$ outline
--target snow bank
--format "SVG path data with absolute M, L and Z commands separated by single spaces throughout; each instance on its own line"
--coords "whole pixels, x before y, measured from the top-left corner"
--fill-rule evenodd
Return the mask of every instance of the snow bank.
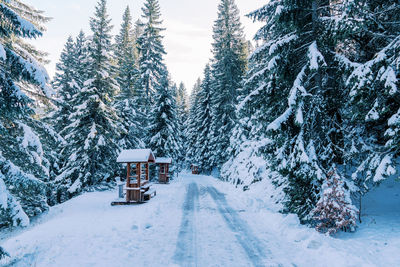
M 113 207 L 109 204 L 117 197 L 117 191 L 87 193 L 59 205 L 52 207 L 47 215 L 42 216 L 40 224 L 20 232 L 16 236 L 8 238 L 1 246 L 10 253 L 11 259 L 0 260 L 0 265 L 13 262 L 13 266 L 36 266 L 41 267 L 84 266 L 128 266 L 133 263 L 137 266 L 171 266 L 171 256 L 174 252 L 181 219 L 181 209 L 185 192 L 185 184 L 171 182 L 170 186 L 156 184 L 157 196 L 148 203 L 134 206 L 117 206 Z
M 249 190 L 244 192 L 240 189 L 224 182 L 216 182 L 216 188 L 226 193 L 228 201 L 235 205 L 236 209 L 242 211 L 242 218 L 245 218 L 261 240 L 265 241 L 265 246 L 270 249 L 274 259 L 283 266 L 336 266 L 340 267 L 347 266 L 397 266 L 400 261 L 398 250 L 400 246 L 400 202 L 400 182 L 395 182 L 393 178 L 384 184 L 381 190 L 372 191 L 364 201 L 363 220 L 356 233 L 339 233 L 336 237 L 332 237 L 320 234 L 313 229 L 300 224 L 298 217 L 293 214 L 282 214 L 278 212 L 281 208 L 281 204 L 277 201 L 279 197 L 275 188 L 269 181 L 265 180 L 256 183 L 249 187 Z

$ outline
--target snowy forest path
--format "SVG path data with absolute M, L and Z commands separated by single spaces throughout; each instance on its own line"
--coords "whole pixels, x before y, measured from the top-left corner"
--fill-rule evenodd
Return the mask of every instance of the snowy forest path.
M 5 266 L 14 267 L 37 266 L 55 267 L 66 266 L 116 266 L 128 266 L 133 261 L 135 266 L 237 266 L 280 266 L 275 260 L 282 262 L 285 253 L 294 249 L 265 227 L 264 218 L 252 217 L 262 214 L 247 209 L 246 202 L 243 202 L 238 190 L 231 185 L 209 176 L 179 174 L 179 177 L 168 185 L 154 184 L 158 196 L 143 205 L 123 206 L 110 206 L 117 195 L 117 190 L 112 191 L 87 193 L 50 209 L 49 213 L 43 217 L 42 223 L 23 230 L 17 235 L 4 238 L 1 245 L 12 257 Z M 293 266 L 289 263 L 282 266 Z
M 187 191 L 185 201 L 183 205 L 183 213 L 182 220 L 175 252 L 174 259 L 176 263 L 182 266 L 197 266 L 197 246 L 195 224 L 195 211 L 198 207 L 199 190 L 196 183 L 190 183 L 187 187 Z
M 0 233 L 0 244 L 11 256 L 6 262 L 0 262 L 0 266 L 15 267 L 35 266 L 40 267 L 51 267 L 78 266 L 82 267 L 173 266 L 230 266 L 234 267 L 251 266 L 380 266 L 398 266 L 398 257 L 383 258 L 389 252 L 393 255 L 397 255 L 399 244 L 396 218 L 381 236 L 381 229 L 376 226 L 364 228 L 364 234 L 355 238 L 333 239 L 321 235 L 312 229 L 299 225 L 298 218 L 294 215 L 283 215 L 277 212 L 277 207 L 268 199 L 264 201 L 265 187 L 261 186 L 245 192 L 240 189 L 212 177 L 183 173 L 168 185 L 158 184 L 153 185 L 157 191 L 157 197 L 142 205 L 124 206 L 110 206 L 118 194 L 118 190 L 85 193 L 62 204 L 53 207 L 30 227 L 16 230 L 16 234 Z M 367 253 L 360 253 L 360 248 L 364 249 Z M 362 247 L 368 243 L 367 249 Z
M 228 265 L 233 266 L 277 266 L 270 258 L 271 252 L 265 248 L 265 243 L 258 239 L 248 224 L 232 206 L 222 193 L 213 186 L 213 182 L 208 176 L 196 176 L 187 174 L 183 176 L 183 181 L 186 185 L 186 196 L 182 208 L 182 220 L 178 237 L 174 259 L 175 263 L 181 266 L 208 266 L 210 263 L 209 259 L 213 259 L 212 266 Z
M 262 244 L 259 239 L 255 236 L 250 228 L 247 223 L 240 218 L 237 211 L 230 207 L 224 195 L 217 190 L 213 187 L 207 187 L 207 191 L 212 197 L 218 206 L 219 212 L 223 217 L 230 230 L 234 232 L 237 240 L 244 250 L 249 259 L 255 267 L 266 266 L 267 254 L 270 254 L 270 251 L 266 251 L 261 245 Z

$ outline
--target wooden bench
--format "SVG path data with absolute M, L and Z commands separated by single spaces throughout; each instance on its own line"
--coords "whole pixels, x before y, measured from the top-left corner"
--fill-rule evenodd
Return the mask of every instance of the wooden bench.
M 146 191 L 148 191 L 150 189 L 151 185 L 152 184 L 147 184 L 140 187 Z
M 154 189 L 150 189 L 152 190 L 148 190 L 145 194 L 144 192 L 144 201 L 147 201 L 151 199 L 151 198 L 156 196 L 156 190 Z
M 140 191 L 143 196 L 143 200 L 141 201 L 147 201 L 151 199 L 152 197 L 156 196 L 156 190 L 154 189 L 149 189 L 151 188 L 151 184 L 147 184 L 143 186 L 142 186 L 139 188 L 124 188 L 125 191 Z

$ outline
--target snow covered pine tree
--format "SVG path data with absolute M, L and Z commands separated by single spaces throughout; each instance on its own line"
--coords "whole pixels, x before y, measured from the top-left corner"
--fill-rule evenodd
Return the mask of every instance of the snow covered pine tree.
M 120 149 L 118 141 L 124 132 L 120 122 L 112 105 L 113 99 L 119 89 L 113 75 L 111 65 L 111 37 L 110 32 L 112 28 L 107 13 L 106 0 L 100 0 L 97 5 L 95 15 L 90 22 L 91 29 L 93 33 L 89 46 L 89 60 L 88 75 L 89 79 L 85 81 L 81 90 L 73 96 L 72 106 L 73 110 L 69 117 L 70 123 L 63 132 L 68 145 L 63 149 L 63 156 L 66 160 L 61 173 L 55 180 L 65 186 L 71 196 L 88 189 L 95 187 L 109 187 L 118 166 L 114 163 Z
M 212 114 L 211 108 L 212 102 L 212 83 L 211 70 L 210 65 L 207 65 L 204 71 L 204 78 L 200 85 L 200 89 L 197 95 L 197 103 L 195 111 L 196 116 L 196 120 L 195 125 L 197 126 L 196 135 L 197 135 L 196 142 L 194 146 L 195 150 L 194 154 L 196 157 L 195 163 L 199 165 L 200 169 L 204 171 L 209 171 L 212 163 L 206 159 L 210 159 L 212 152 L 210 142 L 208 138 L 208 134 L 212 126 L 213 119 Z
M 207 160 L 211 164 L 209 168 L 221 169 L 222 164 L 228 160 L 227 149 L 230 143 L 230 138 L 236 119 L 235 114 L 235 107 L 237 103 L 238 90 L 241 86 L 242 79 L 246 72 L 247 68 L 247 43 L 245 40 L 238 9 L 234 0 L 221 0 L 218 9 L 218 17 L 214 24 L 213 31 L 213 59 L 211 69 L 213 80 L 212 90 L 213 90 L 212 108 L 213 124 L 208 135 L 210 142 L 210 147 L 213 152 Z
M 61 132 L 68 124 L 69 120 L 69 116 L 74 108 L 70 105 L 74 95 L 80 91 L 83 86 L 84 81 L 88 80 L 88 44 L 87 39 L 83 31 L 81 31 L 75 40 L 71 37 L 68 38 L 60 57 L 60 62 L 56 64 L 56 74 L 53 80 L 52 84 L 57 94 L 56 102 L 58 103 L 59 108 L 47 117 L 51 118 L 53 127 L 57 132 Z
M 26 5 L 21 1 L 0 1 L 0 136 L 0 227 L 17 226 L 25 226 L 29 224 L 29 217 L 35 216 L 48 209 L 46 192 L 52 164 L 55 155 L 51 153 L 52 149 L 51 144 L 57 141 L 55 134 L 47 125 L 37 120 L 37 111 L 43 110 L 46 106 L 47 99 L 52 96 L 52 91 L 48 85 L 49 78 L 45 69 L 42 65 L 44 55 L 32 46 L 24 42 L 23 38 L 33 38 L 40 37 L 44 30 L 42 24 L 49 20 L 42 13 Z
M 144 21 L 143 28 L 143 33 L 138 41 L 140 57 L 139 64 L 139 69 L 140 75 L 138 88 L 141 92 L 140 100 L 142 104 L 142 112 L 150 117 L 150 121 L 143 117 L 143 124 L 147 126 L 146 142 L 154 152 L 156 156 L 165 156 L 170 157 L 177 161 L 182 149 L 180 138 L 181 136 L 178 124 L 177 106 L 176 102 L 177 98 L 177 92 L 171 85 L 168 72 L 163 59 L 165 52 L 160 33 L 164 29 L 160 27 L 162 22 L 160 19 L 161 15 L 158 0 L 147 0 L 142 8 Z
M 65 44 L 62 53 L 61 51 L 60 62 L 56 64 L 56 74 L 52 82 L 52 85 L 55 90 L 57 94 L 57 101 L 59 104 L 59 108 L 54 112 L 50 116 L 53 121 L 53 127 L 57 132 L 61 132 L 67 125 L 69 121 L 68 118 L 71 112 L 72 108 L 70 105 L 71 103 L 72 96 L 76 94 L 80 89 L 76 82 L 74 73 L 77 67 L 76 62 L 74 41 L 71 35 Z
M 256 35 L 256 39 L 265 42 L 252 54 L 250 64 L 251 68 L 245 83 L 247 94 L 239 105 L 240 120 L 243 127 L 238 131 L 245 139 L 261 142 L 261 146 L 253 147 L 249 146 L 241 148 L 237 153 L 244 149 L 256 152 L 255 156 L 262 155 L 261 160 L 268 162 L 269 173 L 274 173 L 274 183 L 283 187 L 287 198 L 285 202 L 287 212 L 297 213 L 303 222 L 311 220 L 311 212 L 315 206 L 320 185 L 322 184 L 324 171 L 334 164 L 343 164 L 342 104 L 346 102 L 344 92 L 337 89 L 341 77 L 337 77 L 334 57 L 338 38 L 335 28 L 335 5 L 325 4 L 329 1 L 286 1 L 274 0 L 249 15 L 252 18 L 266 23 Z M 243 119 L 250 118 L 249 122 Z
M 364 1 L 344 1 L 342 9 L 346 10 L 338 23 L 345 34 L 346 39 L 355 49 L 347 51 L 340 57 L 342 64 L 349 73 L 346 80 L 346 85 L 351 100 L 348 107 L 351 128 L 352 130 L 347 138 L 352 141 L 348 150 L 352 152 L 350 156 L 353 160 L 353 165 L 357 165 L 352 178 L 360 184 L 372 184 L 377 183 L 396 173 L 396 165 L 399 161 L 400 147 L 400 53 L 400 3 L 394 0 L 384 1 L 366 0 Z
M 66 155 L 63 151 L 71 144 L 66 143 L 64 139 L 69 131 L 70 117 L 74 112 L 75 97 L 79 94 L 84 87 L 84 83 L 89 77 L 88 66 L 89 68 L 89 43 L 83 31 L 80 32 L 74 43 L 71 36 L 67 41 L 61 54 L 60 61 L 56 66 L 57 71 L 53 81 L 53 85 L 57 94 L 58 109 L 51 113 L 45 118 L 52 123 L 55 130 L 60 134 L 63 139 L 62 144 L 56 149 L 59 154 L 57 163 L 58 167 L 55 171 L 57 176 L 62 173 L 62 166 L 67 162 L 70 155 Z M 54 193 L 52 199 L 52 203 L 61 203 L 69 199 L 70 197 L 64 184 L 57 179 L 53 183 Z
M 188 96 L 186 88 L 184 84 L 182 83 L 181 82 L 178 88 L 176 88 L 177 92 L 177 97 L 176 101 L 177 105 L 177 115 L 180 137 L 181 146 L 182 150 L 180 153 L 178 161 L 180 166 L 178 167 L 182 168 L 185 163 L 185 158 L 188 147 L 187 144 L 186 135 L 185 135 L 188 117 L 189 113 L 189 109 Z
M 316 229 L 321 232 L 332 235 L 339 230 L 347 230 L 354 231 L 356 226 L 357 210 L 351 203 L 349 191 L 344 188 L 344 183 L 342 177 L 337 172 L 336 168 L 333 168 L 328 174 L 322 186 L 319 200 L 317 203 L 316 207 L 313 211 L 314 215 L 314 219 L 317 223 Z
M 143 135 L 144 129 L 141 124 L 140 121 L 144 116 L 137 107 L 141 100 L 138 97 L 137 93 L 138 89 L 136 87 L 139 76 L 139 72 L 137 68 L 138 54 L 137 46 L 132 23 L 132 19 L 129 7 L 127 7 L 124 13 L 120 33 L 115 37 L 114 53 L 116 60 L 117 67 L 116 65 L 118 75 L 116 79 L 120 87 L 120 92 L 116 97 L 114 105 L 125 129 L 124 131 L 129 134 L 123 136 L 120 146 L 126 149 L 130 149 L 144 147 L 141 137 Z
M 142 9 L 142 17 L 144 20 L 143 24 L 141 25 L 143 33 L 138 39 L 139 59 L 139 76 L 137 89 L 139 90 L 138 94 L 139 104 L 138 102 L 139 111 L 144 114 L 150 114 L 155 95 L 157 88 L 161 86 L 160 83 L 166 74 L 166 67 L 163 61 L 163 57 L 166 53 L 163 46 L 161 32 L 165 29 L 161 28 L 162 22 L 160 19 L 161 15 L 158 0 L 146 0 Z M 148 126 L 148 121 L 145 116 L 141 121 L 143 126 Z M 144 132 L 143 137 L 148 135 Z
M 176 91 L 170 86 L 169 76 L 164 76 L 160 82 L 160 86 L 156 89 L 155 100 L 150 116 L 149 136 L 150 138 L 148 144 L 156 156 L 170 157 L 176 161 L 182 152 L 178 122 L 176 100 Z
M 199 132 L 200 132 L 198 120 L 198 104 L 199 106 L 198 97 L 199 92 L 201 89 L 201 84 L 202 82 L 200 78 L 199 78 L 193 87 L 189 99 L 189 113 L 185 128 L 186 128 L 185 132 L 187 149 L 186 154 L 186 161 L 190 164 L 197 164 L 199 159 L 200 155 L 197 154 L 198 150 L 197 145 L 197 141 L 199 137 Z

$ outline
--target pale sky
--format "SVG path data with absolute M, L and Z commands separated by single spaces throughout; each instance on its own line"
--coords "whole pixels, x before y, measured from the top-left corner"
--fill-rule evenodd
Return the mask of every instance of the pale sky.
M 173 81 L 177 83 L 184 82 L 189 92 L 198 77 L 202 77 L 204 67 L 211 57 L 212 27 L 217 15 L 217 7 L 220 0 L 160 0 L 163 24 L 166 29 L 163 33 L 165 37 L 163 41 L 166 49 L 167 54 L 165 58 L 167 66 L 171 74 Z M 86 34 L 90 34 L 89 19 L 94 14 L 94 10 L 97 0 L 25 0 L 24 2 L 44 11 L 46 16 L 53 17 L 52 21 L 46 24 L 47 30 L 43 37 L 33 42 L 39 49 L 50 54 L 48 59 L 52 62 L 46 67 L 52 78 L 55 71 L 55 65 L 58 61 L 60 54 L 69 35 L 76 36 L 82 28 Z M 108 0 L 108 12 L 111 16 L 114 27 L 113 34 L 118 33 L 122 19 L 122 14 L 128 4 L 130 6 L 134 22 L 142 15 L 143 0 Z M 266 1 L 258 0 L 235 0 L 241 12 L 242 20 L 247 39 L 252 39 L 261 24 L 255 24 L 244 15 L 264 5 Z

